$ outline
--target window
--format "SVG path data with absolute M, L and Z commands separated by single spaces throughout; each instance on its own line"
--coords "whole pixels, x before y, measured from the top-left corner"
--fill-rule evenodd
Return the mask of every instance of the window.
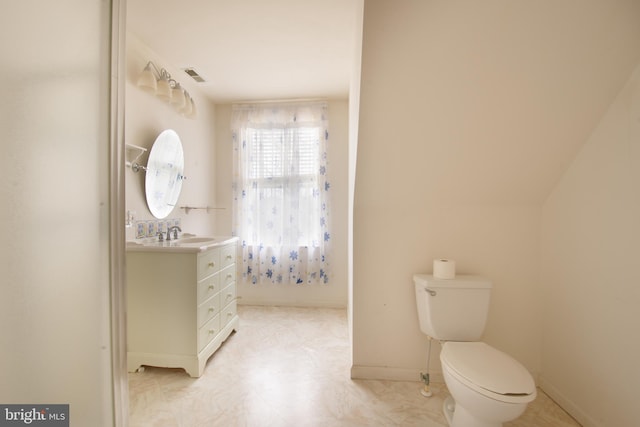
M 247 129 L 247 137 L 250 141 L 248 172 L 253 187 L 260 190 L 261 205 L 273 210 L 269 212 L 257 211 L 257 216 L 252 222 L 254 231 L 245 235 L 248 243 L 275 246 L 285 244 L 300 246 L 318 246 L 322 236 L 319 216 L 321 212 L 321 200 L 318 196 L 320 163 L 319 145 L 316 141 L 321 128 L 306 127 L 291 129 Z
M 303 283 L 328 282 L 326 249 L 331 236 L 328 227 L 328 193 L 330 186 L 327 176 L 326 146 L 328 139 L 326 104 L 235 106 L 232 126 L 234 137 L 235 163 L 234 184 L 234 234 L 239 235 L 243 248 L 243 277 L 255 283 L 267 281 Z

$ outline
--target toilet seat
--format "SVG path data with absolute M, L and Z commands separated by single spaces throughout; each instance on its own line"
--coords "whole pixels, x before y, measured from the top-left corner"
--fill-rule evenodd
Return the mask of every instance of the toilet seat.
M 510 356 L 482 342 L 445 342 L 442 348 L 440 358 L 443 365 L 443 369 L 447 369 L 450 374 L 468 387 L 492 399 L 509 403 L 522 403 L 532 401 L 536 395 L 536 389 L 532 378 L 528 371 L 518 362 Z

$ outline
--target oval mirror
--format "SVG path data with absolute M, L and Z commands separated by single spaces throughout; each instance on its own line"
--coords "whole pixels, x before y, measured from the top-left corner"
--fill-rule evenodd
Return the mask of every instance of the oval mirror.
M 145 189 L 147 204 L 153 216 L 159 219 L 167 217 L 176 205 L 182 185 L 184 166 L 184 158 L 181 140 L 175 131 L 169 129 L 162 132 L 155 141 L 149 154 L 145 182 Z

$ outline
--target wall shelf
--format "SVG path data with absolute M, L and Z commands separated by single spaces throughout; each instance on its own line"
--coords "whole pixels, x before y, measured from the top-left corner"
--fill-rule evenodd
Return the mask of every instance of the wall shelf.
M 139 159 L 148 149 L 141 147 L 131 144 L 125 143 L 125 165 L 129 167 Z

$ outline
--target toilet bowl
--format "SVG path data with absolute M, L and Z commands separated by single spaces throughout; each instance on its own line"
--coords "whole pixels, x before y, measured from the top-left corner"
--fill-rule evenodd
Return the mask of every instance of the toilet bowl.
M 505 422 L 515 419 L 523 413 L 528 403 L 534 400 L 537 394 L 535 385 L 530 374 L 523 366 L 510 356 L 482 342 L 444 342 L 440 356 L 445 382 L 452 397 L 445 401 L 443 409 L 450 427 L 500 427 Z

